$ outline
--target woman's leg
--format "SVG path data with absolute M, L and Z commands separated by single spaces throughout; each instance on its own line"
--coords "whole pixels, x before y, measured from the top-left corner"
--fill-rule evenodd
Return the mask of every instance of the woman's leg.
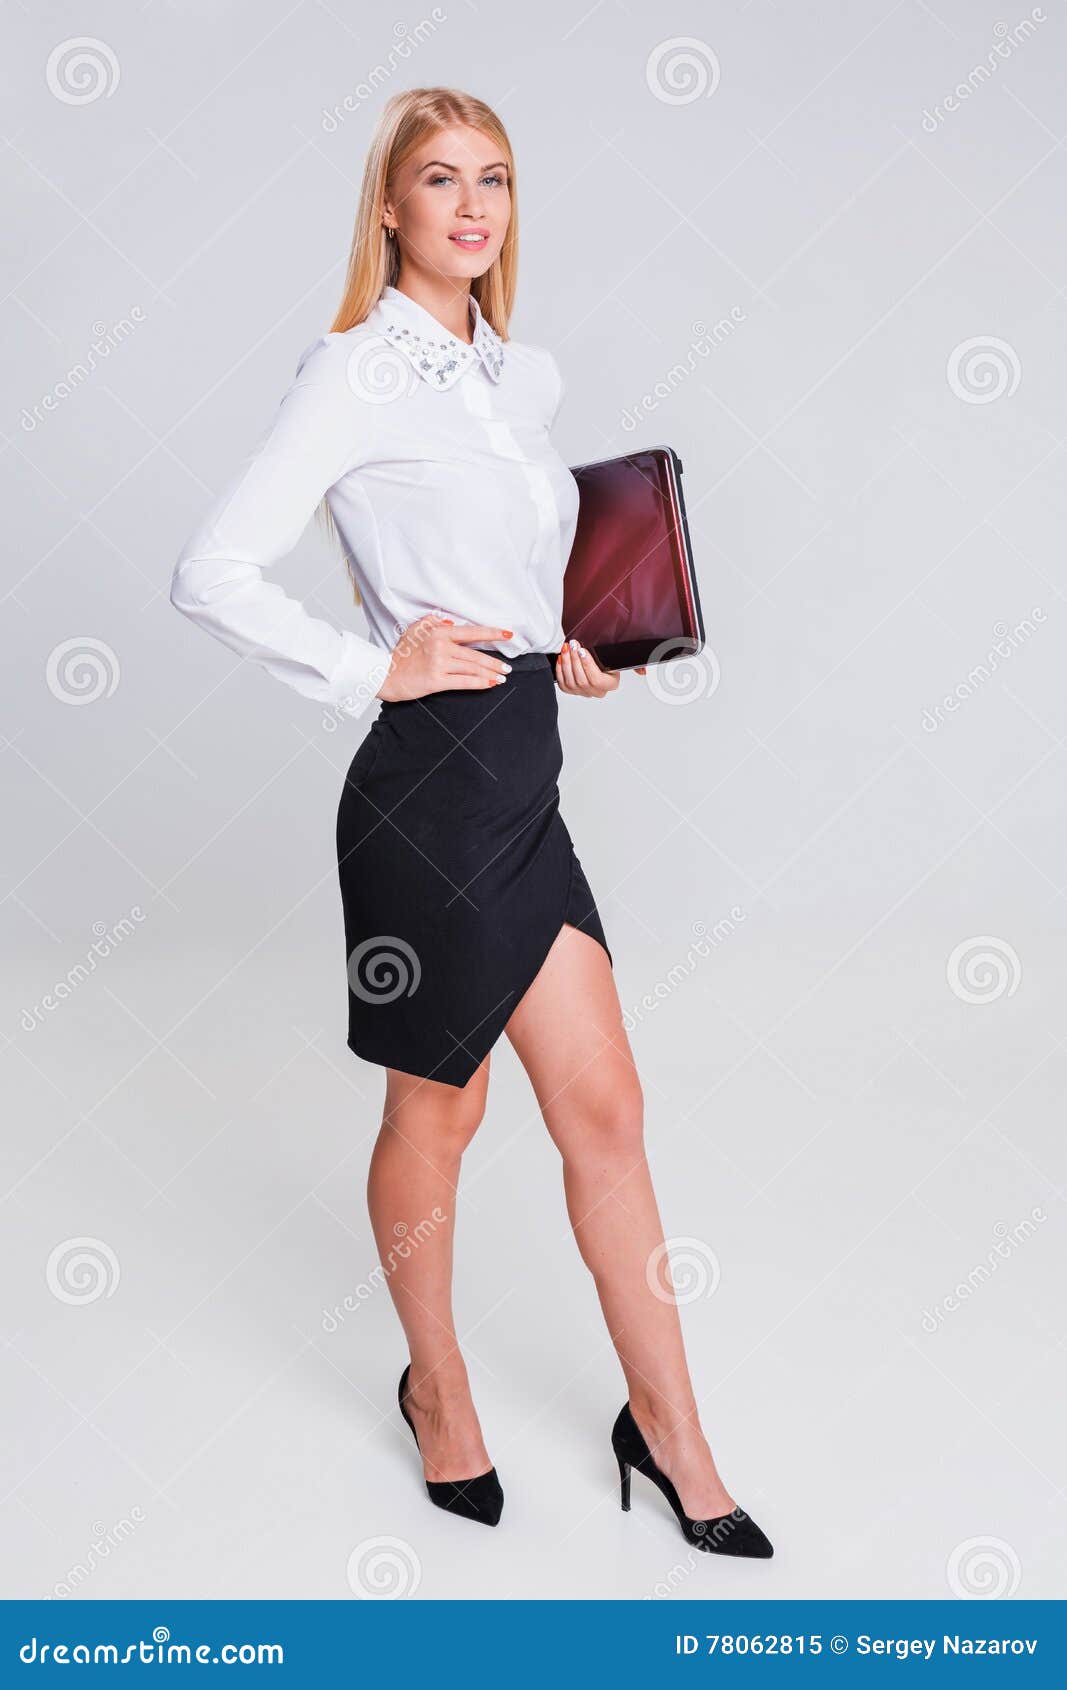
M 489 1074 L 488 1057 L 463 1089 L 388 1069 L 383 1123 L 369 1165 L 367 1196 L 374 1235 L 393 1301 L 408 1341 L 411 1365 L 405 1405 L 415 1425 L 427 1480 L 458 1481 L 488 1472 L 491 1466 L 471 1396 L 466 1369 L 455 1332 L 452 1309 L 452 1275 L 455 1202 L 462 1154 L 483 1117 Z
M 632 1413 L 659 1467 L 670 1477 L 690 1518 L 711 1518 L 730 1513 L 737 1504 L 723 1485 L 701 1428 L 689 1375 L 676 1303 L 652 1290 L 645 1272 L 664 1240 L 644 1147 L 643 1100 L 608 956 L 595 938 L 565 924 L 507 1026 L 507 1033 L 532 1083 L 545 1123 L 562 1157 L 566 1201 L 579 1251 L 593 1276 L 604 1315 L 627 1382 Z

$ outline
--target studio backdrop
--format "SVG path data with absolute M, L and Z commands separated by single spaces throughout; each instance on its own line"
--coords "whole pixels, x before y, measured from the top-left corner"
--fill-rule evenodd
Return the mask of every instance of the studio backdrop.
M 1064 1558 L 1063 1333 L 1067 696 L 1064 149 L 1067 31 L 1059 4 L 1015 13 L 957 0 L 839 6 L 432 8 L 399 19 L 362 4 L 231 4 L 9 8 L 4 77 L 4 521 L 3 1138 L 5 1595 L 24 1597 L 1051 1597 Z M 457 1226 L 456 1319 L 494 1457 L 511 1475 L 507 1542 L 434 1516 L 394 1393 L 403 1350 L 363 1200 L 368 1156 L 381 1120 L 382 1072 L 347 1050 L 334 823 L 343 775 L 369 725 L 315 705 L 194 630 L 168 600 L 184 536 L 270 423 L 302 350 L 328 328 L 339 303 L 367 143 L 391 92 L 433 84 L 474 92 L 501 114 L 514 148 L 523 230 L 512 336 L 553 349 L 566 386 L 552 438 L 569 466 L 666 443 L 680 454 L 708 643 L 693 660 L 631 675 L 605 701 L 559 698 L 567 821 L 600 907 L 645 1098 L 646 1136 L 701 1415 L 731 1486 L 776 1540 L 772 1563 L 688 1555 L 649 1491 L 623 1515 L 607 1432 L 621 1397 L 618 1367 L 568 1224 L 555 1149 L 509 1042 L 494 1049 L 487 1114 L 465 1158 Z M 342 558 L 315 523 L 273 575 L 318 616 L 363 633 Z

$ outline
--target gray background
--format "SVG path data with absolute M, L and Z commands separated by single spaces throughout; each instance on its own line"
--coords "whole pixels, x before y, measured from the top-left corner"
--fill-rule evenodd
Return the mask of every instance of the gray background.
M 1065 22 L 1061 3 L 949 112 L 943 102 L 1025 12 L 968 3 L 444 8 L 405 57 L 393 15 L 342 3 L 155 4 L 7 7 L 2 334 L 9 381 L 0 472 L 6 517 L 4 1038 L 2 1507 L 9 1596 L 847 1596 L 1054 1595 L 1063 1552 L 1062 1334 L 1065 661 Z M 675 696 L 630 675 L 604 704 L 562 698 L 563 809 L 610 935 L 647 1101 L 649 1155 L 678 1268 L 695 1387 L 725 1480 L 778 1545 L 770 1564 L 690 1558 L 663 1500 L 644 1484 L 623 1516 L 608 1435 L 624 1386 L 566 1218 L 557 1159 L 507 1041 L 494 1052 L 488 1115 L 464 1163 L 456 1315 L 507 1511 L 493 1535 L 433 1511 L 394 1394 L 406 1350 L 383 1287 L 327 1330 L 377 1262 L 362 1195 L 383 1077 L 346 1051 L 343 941 L 332 832 L 344 772 L 367 724 L 341 724 L 197 632 L 168 605 L 169 570 L 192 523 L 269 421 L 302 349 L 337 308 L 366 145 L 387 92 L 433 82 L 469 88 L 500 110 L 518 155 L 523 267 L 512 333 L 555 349 L 569 385 L 555 439 L 570 464 L 665 440 L 682 454 L 710 648 Z M 278 576 L 320 613 L 363 627 L 339 565 L 313 527 Z M 95 97 L 72 102 L 48 55 L 83 34 L 98 39 Z M 693 37 L 696 80 L 675 89 L 647 66 L 672 37 Z M 378 67 L 385 77 L 333 130 L 322 119 Z M 122 322 L 109 357 L 66 390 L 67 374 Z M 93 937 L 123 933 L 83 979 Z M 103 642 L 88 665 L 69 664 L 67 643 Z M 1001 629 L 1008 654 L 981 668 Z

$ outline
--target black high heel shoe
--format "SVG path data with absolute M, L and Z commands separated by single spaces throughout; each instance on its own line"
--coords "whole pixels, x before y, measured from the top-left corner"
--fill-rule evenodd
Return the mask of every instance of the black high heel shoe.
M 704 1520 L 690 1518 L 685 1512 L 675 1487 L 667 1475 L 658 1467 L 634 1418 L 628 1400 L 620 1411 L 611 1434 L 612 1444 L 619 1465 L 622 1510 L 630 1510 L 630 1475 L 632 1466 L 644 1473 L 664 1494 L 678 1519 L 683 1535 L 689 1543 L 706 1552 L 746 1558 L 770 1558 L 773 1554 L 773 1547 L 759 1526 L 739 1507 L 729 1514 Z
M 494 1466 L 486 1473 L 461 1481 L 425 1481 L 428 1494 L 434 1504 L 455 1514 L 493 1527 L 498 1523 L 503 1507 L 503 1492 Z M 398 1402 L 402 1416 L 410 1428 L 418 1448 L 418 1435 L 404 1404 L 404 1400 L 410 1369 L 410 1362 L 402 1373 L 398 1388 Z

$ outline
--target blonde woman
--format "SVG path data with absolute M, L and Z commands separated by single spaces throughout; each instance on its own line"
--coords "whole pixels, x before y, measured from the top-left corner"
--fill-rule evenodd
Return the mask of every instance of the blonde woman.
M 452 89 L 428 88 L 397 94 L 386 105 L 368 156 L 343 299 L 331 328 L 306 348 L 267 435 L 185 545 L 173 574 L 172 603 L 217 638 L 308 697 L 355 721 L 381 706 L 352 759 L 338 807 L 336 837 L 347 956 L 349 1047 L 386 1070 L 384 1117 L 367 1179 L 371 1225 L 383 1260 L 405 1226 L 444 1214 L 387 1279 L 411 1354 L 397 1396 L 416 1440 L 431 1501 L 455 1514 L 495 1526 L 504 1495 L 484 1442 L 451 1312 L 454 1201 L 463 1153 L 484 1115 L 492 1045 L 506 1032 L 527 1072 L 562 1164 L 567 1207 L 629 1389 L 611 1434 L 626 1509 L 634 1465 L 664 1491 L 689 1542 L 720 1554 L 769 1556 L 771 1544 L 724 1487 L 700 1426 L 675 1305 L 650 1289 L 645 1266 L 662 1251 L 663 1234 L 644 1151 L 642 1093 L 624 1030 L 610 951 L 594 898 L 559 810 L 558 693 L 599 700 L 620 684 L 561 628 L 562 581 L 577 519 L 577 483 L 549 440 L 563 388 L 558 363 L 549 350 L 507 336 L 517 277 L 517 172 L 504 126 L 484 102 Z M 316 618 L 262 573 L 290 550 L 324 498 L 367 618 L 368 638 Z

